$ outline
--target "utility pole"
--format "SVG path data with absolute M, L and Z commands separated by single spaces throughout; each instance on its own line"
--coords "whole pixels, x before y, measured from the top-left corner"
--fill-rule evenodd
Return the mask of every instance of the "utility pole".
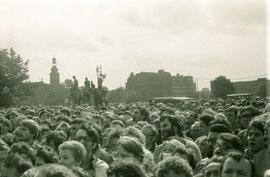
M 199 90 L 199 88 L 198 79 L 200 78 L 196 78 L 196 92 L 200 91 Z

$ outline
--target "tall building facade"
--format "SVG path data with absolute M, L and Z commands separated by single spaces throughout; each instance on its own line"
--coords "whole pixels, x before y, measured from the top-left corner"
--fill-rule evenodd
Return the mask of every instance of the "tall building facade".
M 58 71 L 58 69 L 56 64 L 56 60 L 54 57 L 52 60 L 52 66 L 50 74 L 50 85 L 59 85 L 60 83 L 60 75 Z
M 191 76 L 185 76 L 177 74 L 176 76 L 172 76 L 172 87 L 171 85 L 172 96 L 176 96 L 195 97 L 196 95 L 196 83 L 193 82 L 193 77 Z
M 183 76 L 179 75 L 173 76 L 170 73 L 163 70 L 159 70 L 157 73 L 151 72 L 142 72 L 137 74 L 131 73 L 127 80 L 126 87 L 126 88 L 129 92 L 131 90 L 139 92 L 141 94 L 145 101 L 152 99 L 155 97 L 166 97 L 173 96 L 178 97 L 182 96 L 191 97 L 195 97 L 196 95 L 196 86 L 194 82 L 193 81 L 193 77 L 191 76 Z
M 257 80 L 245 81 L 233 82 L 233 93 L 236 94 L 244 93 L 248 93 L 256 95 L 261 95 L 263 93 L 267 95 L 269 95 L 270 84 L 270 80 L 268 80 L 265 78 L 258 78 Z

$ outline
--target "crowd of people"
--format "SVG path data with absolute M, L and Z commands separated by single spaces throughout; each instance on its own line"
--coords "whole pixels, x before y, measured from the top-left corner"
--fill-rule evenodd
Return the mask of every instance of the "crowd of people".
M 95 107 L 87 105 L 59 106 L 25 106 L 0 109 L 0 171 L 1 177 L 138 177 L 270 177 L 270 101 L 266 98 L 250 97 L 224 100 L 220 99 L 213 99 L 208 101 L 198 100 L 192 100 L 177 104 L 152 102 L 148 103 L 118 104 L 111 104 L 104 106 Z

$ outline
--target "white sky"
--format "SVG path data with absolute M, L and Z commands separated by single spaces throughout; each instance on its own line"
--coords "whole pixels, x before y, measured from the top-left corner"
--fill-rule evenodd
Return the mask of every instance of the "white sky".
M 53 56 L 57 59 L 61 83 L 67 78 L 71 79 L 72 75 L 76 75 L 81 86 L 85 77 L 96 82 L 96 65 L 102 65 L 103 72 L 108 74 L 103 84 L 111 89 L 124 85 L 131 71 L 137 73 L 143 71 L 157 72 L 161 68 L 174 74 L 191 75 L 199 80 L 199 90 L 203 87 L 209 87 L 209 81 L 220 75 L 224 75 L 231 79 L 254 79 L 258 76 L 264 76 L 267 72 L 266 28 L 267 20 L 266 1 L 262 0 L 43 0 L 0 0 L 0 48 L 8 48 L 12 47 L 25 59 L 29 59 L 30 81 L 40 81 L 42 77 L 45 82 L 49 82 L 49 73 Z

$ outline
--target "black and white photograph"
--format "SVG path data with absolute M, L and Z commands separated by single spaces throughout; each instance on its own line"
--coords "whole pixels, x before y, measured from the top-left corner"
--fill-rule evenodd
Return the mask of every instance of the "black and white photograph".
M 0 177 L 270 177 L 270 96 L 269 17 L 268 9 L 270 2 L 266 0 L 0 0 Z

